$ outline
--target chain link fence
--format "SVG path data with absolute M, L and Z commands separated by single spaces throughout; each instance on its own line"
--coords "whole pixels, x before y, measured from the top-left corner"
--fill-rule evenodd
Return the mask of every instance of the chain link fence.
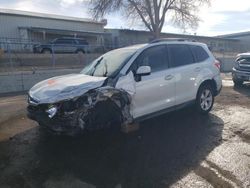
M 111 48 L 106 47 L 98 45 L 81 45 L 59 44 L 43 44 L 36 42 L 16 40 L 5 40 L 1 39 L 0 42 L 0 93 L 20 91 L 24 91 L 28 90 L 36 83 L 42 80 L 55 76 L 74 73 L 79 73 L 85 66 L 104 53 L 111 49 Z
M 43 44 L 40 42 L 27 41 L 19 39 L 0 39 L 0 93 L 29 90 L 34 84 L 42 80 L 55 76 L 73 73 L 79 73 L 85 66 L 104 53 L 115 48 L 114 46 L 89 45 L 53 44 L 49 43 Z M 246 51 L 240 51 L 241 48 L 236 48 L 239 49 L 232 52 L 224 51 L 213 51 L 214 56 L 221 62 L 221 72 L 231 72 L 237 54 Z
M 54 69 L 77 69 L 82 68 L 89 63 L 102 54 L 109 50 L 103 46 L 85 45 L 86 46 L 78 45 L 67 45 L 63 44 L 59 45 L 52 44 L 40 45 L 35 43 L 27 42 L 0 42 L 0 73 L 3 72 L 31 71 L 39 70 Z

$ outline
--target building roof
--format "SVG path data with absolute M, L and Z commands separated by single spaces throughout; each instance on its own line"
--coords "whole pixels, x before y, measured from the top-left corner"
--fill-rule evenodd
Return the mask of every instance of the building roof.
M 185 34 L 169 33 L 163 33 L 162 31 L 161 35 L 167 35 L 173 38 L 184 38 L 197 39 L 201 38 L 199 39 L 212 39 L 223 40 L 234 41 L 238 41 L 238 39 L 228 38 L 224 38 L 216 36 L 215 37 L 205 36 L 195 35 Z M 123 32 L 138 33 L 148 33 L 148 34 L 151 32 L 143 30 L 138 30 L 122 29 L 104 29 L 109 32 L 110 31 L 114 30 L 115 31 Z
M 235 38 L 239 37 L 250 36 L 250 31 L 246 31 L 248 32 L 241 32 L 229 34 L 221 35 L 220 35 L 216 37 L 225 38 Z
M 31 31 L 43 32 L 44 31 L 48 33 L 66 34 L 72 33 L 71 34 L 77 33 L 78 35 L 79 33 L 93 35 L 111 35 L 111 33 L 101 32 L 91 31 L 75 30 L 59 29 L 48 28 L 42 27 L 17 27 L 20 29 L 27 29 Z
M 0 16 L 1 14 L 8 15 L 16 15 L 20 16 L 33 17 L 42 18 L 51 19 L 64 20 L 69 21 L 84 22 L 98 24 L 106 25 L 108 20 L 104 19 L 100 21 L 96 21 L 92 19 L 87 18 L 83 18 L 75 17 L 65 16 L 53 14 L 41 13 L 25 11 L 9 9 L 1 9 L 0 7 Z

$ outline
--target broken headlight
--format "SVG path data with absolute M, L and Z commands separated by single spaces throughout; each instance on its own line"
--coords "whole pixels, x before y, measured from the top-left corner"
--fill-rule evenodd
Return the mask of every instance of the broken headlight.
M 52 118 L 56 115 L 57 111 L 58 110 L 56 106 L 52 105 L 48 108 L 49 109 L 45 111 L 48 113 L 48 117 L 51 118 Z

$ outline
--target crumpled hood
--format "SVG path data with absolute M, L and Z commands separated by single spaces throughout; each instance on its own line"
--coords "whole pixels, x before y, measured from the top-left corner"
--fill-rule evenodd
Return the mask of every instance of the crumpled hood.
M 105 77 L 98 77 L 90 76 L 82 74 L 70 74 L 68 75 L 60 76 L 51 78 L 40 82 L 38 83 L 30 89 L 29 94 L 30 96 L 40 104 L 45 103 L 55 103 L 63 100 L 70 99 L 83 95 L 83 94 L 92 89 L 94 89 L 101 86 L 107 78 Z

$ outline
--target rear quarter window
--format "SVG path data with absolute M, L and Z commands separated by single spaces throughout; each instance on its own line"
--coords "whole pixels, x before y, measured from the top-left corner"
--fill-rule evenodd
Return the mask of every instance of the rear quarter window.
M 204 61 L 209 58 L 209 56 L 207 52 L 200 46 L 190 45 L 191 50 L 195 58 L 196 63 L 197 62 L 201 62 Z

